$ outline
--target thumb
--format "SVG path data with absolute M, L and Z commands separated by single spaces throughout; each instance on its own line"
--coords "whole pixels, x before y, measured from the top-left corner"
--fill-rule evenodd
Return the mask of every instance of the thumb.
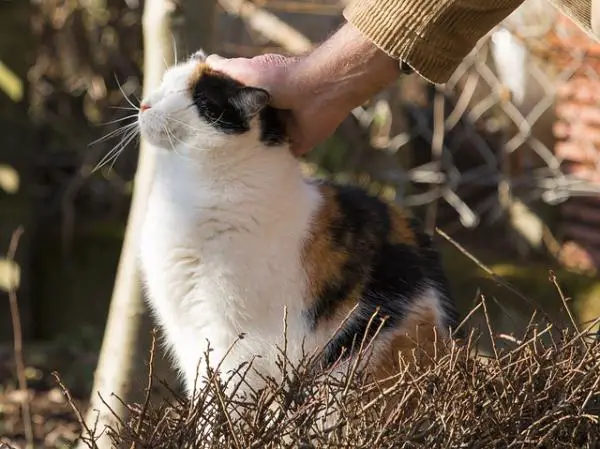
M 258 57 L 250 59 L 246 58 L 237 58 L 227 59 L 217 55 L 211 55 L 206 59 L 206 63 L 215 70 L 220 71 L 241 82 L 247 85 L 264 88 L 268 90 L 272 86 L 275 73 L 280 67 L 270 64 L 262 58 Z
M 256 76 L 252 68 L 248 62 L 248 60 L 240 58 L 228 59 L 215 55 L 211 55 L 206 59 L 206 63 L 214 70 L 222 72 L 231 77 L 245 84 L 251 84 L 256 81 Z
M 280 108 L 289 108 L 292 104 L 290 97 L 296 89 L 289 85 L 289 80 L 288 73 L 297 59 L 275 54 L 264 54 L 251 58 L 236 58 L 228 59 L 215 55 L 211 55 L 206 59 L 206 63 L 215 70 L 220 71 L 246 85 L 265 89 L 270 93 L 273 99 L 273 105 Z

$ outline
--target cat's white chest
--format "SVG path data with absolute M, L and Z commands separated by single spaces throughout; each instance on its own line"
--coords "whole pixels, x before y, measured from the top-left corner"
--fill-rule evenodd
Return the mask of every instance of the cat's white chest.
M 140 254 L 150 305 L 162 327 L 189 388 L 193 382 L 196 369 L 210 342 L 212 362 L 217 363 L 228 352 L 224 365 L 225 369 L 234 369 L 241 363 L 258 356 L 254 363 L 263 371 L 275 375 L 277 348 L 284 340 L 284 313 L 287 313 L 288 341 L 292 341 L 291 353 L 299 357 L 303 339 L 307 337 L 308 331 L 304 316 L 306 281 L 299 257 L 310 214 L 305 211 L 298 213 L 285 197 L 272 199 L 264 211 L 254 204 L 245 211 L 243 201 L 233 207 L 223 206 L 229 199 L 208 198 L 197 192 L 186 197 L 183 192 L 178 196 L 174 185 L 157 184 L 151 195 L 141 238 Z M 180 172 L 178 182 L 182 185 L 185 172 Z

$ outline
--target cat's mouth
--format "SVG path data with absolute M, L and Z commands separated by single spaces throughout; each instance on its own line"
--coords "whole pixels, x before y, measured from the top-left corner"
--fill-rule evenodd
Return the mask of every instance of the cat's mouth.
M 142 137 L 153 146 L 162 148 L 166 150 L 172 150 L 176 141 L 173 131 L 169 129 L 165 120 L 161 113 L 155 110 L 151 107 L 142 103 L 138 117 L 138 126 Z

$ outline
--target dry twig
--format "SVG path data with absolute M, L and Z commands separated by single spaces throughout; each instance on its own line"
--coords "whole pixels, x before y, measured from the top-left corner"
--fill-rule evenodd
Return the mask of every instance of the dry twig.
M 274 15 L 251 2 L 243 0 L 219 0 L 220 5 L 229 13 L 236 15 L 243 19 L 250 28 L 278 44 L 286 50 L 293 54 L 300 54 L 309 51 L 312 47 L 312 42 L 295 29 Z
M 550 323 L 554 322 L 541 305 L 537 304 L 510 284 L 510 283 L 497 274 L 492 270 L 446 233 L 436 226 L 436 232 L 450 243 L 464 255 L 472 261 L 492 278 L 496 282 L 517 296 L 531 306 L 536 310 L 539 310 Z
M 88 427 L 82 415 L 80 410 L 74 402 L 72 397 L 68 389 L 62 381 L 58 372 L 51 372 L 52 375 L 55 379 L 76 417 L 77 421 L 83 430 L 81 438 L 91 449 L 96 449 L 97 447 L 94 441 L 95 429 L 93 430 Z
M 29 393 L 28 393 L 23 352 L 23 340 L 20 315 L 16 290 L 17 290 L 17 283 L 16 279 L 10 279 L 9 284 L 9 300 L 13 331 L 14 353 L 19 389 L 23 396 L 21 404 L 26 439 L 28 449 L 33 449 L 34 445 L 34 441 Z M 7 254 L 7 261 L 13 264 L 18 247 L 20 239 L 24 231 L 23 227 L 19 227 L 12 235 Z
M 148 367 L 148 377 L 145 396 L 144 403 L 141 411 L 138 417 L 137 422 L 135 429 L 136 434 L 139 433 L 143 422 L 145 418 L 149 403 L 153 382 L 154 361 L 156 340 L 156 329 L 153 329 L 152 334 L 152 339 L 149 358 Z M 131 449 L 135 449 L 137 441 L 133 441 L 131 445 Z
M 235 395 L 231 381 L 242 383 L 249 369 L 240 367 L 229 379 L 223 379 L 210 369 L 206 374 L 207 382 L 200 387 L 190 413 L 189 401 L 173 393 L 156 407 L 146 404 L 140 407 L 130 407 L 133 417 L 113 436 L 116 447 L 143 447 L 147 449 L 190 447 L 220 449 L 236 447 L 274 449 L 298 447 L 382 449 L 392 447 L 425 447 L 432 448 L 465 447 L 498 448 L 511 447 L 594 448 L 600 440 L 600 393 L 598 389 L 600 374 L 600 342 L 591 343 L 588 349 L 570 343 L 573 329 L 563 329 L 564 338 L 549 347 L 540 339 L 549 328 L 538 331 L 532 323 L 525 333 L 526 338 L 505 338 L 507 349 L 494 346 L 494 359 L 473 357 L 471 348 L 477 346 L 477 336 L 471 332 L 464 345 L 453 342 L 438 342 L 447 349 L 422 366 L 420 361 L 401 359 L 401 370 L 383 386 L 376 382 L 362 370 L 354 370 L 355 364 L 340 377 L 313 369 L 319 354 L 312 354 L 295 366 L 282 359 L 278 365 L 283 371 L 281 380 L 265 378 L 265 388 L 241 399 Z M 207 439 L 206 428 L 211 428 L 211 438 Z M 494 339 L 490 323 L 487 330 Z M 483 301 L 478 307 L 487 307 Z

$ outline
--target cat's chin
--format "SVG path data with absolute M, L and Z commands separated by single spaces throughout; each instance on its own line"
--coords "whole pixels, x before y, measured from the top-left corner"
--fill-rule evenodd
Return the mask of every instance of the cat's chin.
M 145 142 L 154 148 L 163 151 L 169 152 L 173 152 L 173 148 L 167 137 L 161 138 L 161 137 L 142 132 L 141 137 Z
M 169 140 L 169 136 L 164 133 L 156 132 L 154 131 L 153 127 L 149 126 L 144 120 L 140 120 L 138 127 L 141 137 L 146 143 L 151 145 L 152 147 L 166 151 L 172 151 L 173 143 Z

